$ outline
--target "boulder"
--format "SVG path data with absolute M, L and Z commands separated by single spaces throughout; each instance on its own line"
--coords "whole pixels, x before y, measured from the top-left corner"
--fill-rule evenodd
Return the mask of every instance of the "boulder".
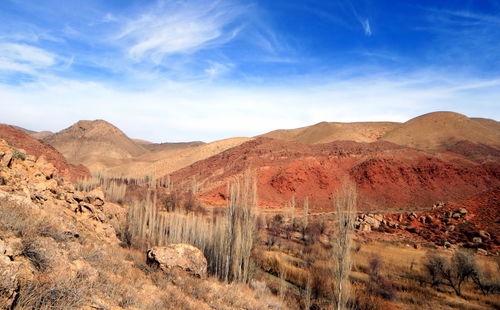
M 14 303 L 19 290 L 19 280 L 18 278 L 20 265 L 12 262 L 10 262 L 6 259 L 1 259 L 0 262 L 0 309 L 13 309 Z
M 472 239 L 473 243 L 478 244 L 482 243 L 482 239 L 479 237 L 475 237 Z
M 98 188 L 95 189 L 87 193 L 84 201 L 94 205 L 95 206 L 99 207 L 103 205 L 104 205 L 104 194 L 102 190 Z
M 167 246 L 159 246 L 151 248 L 146 252 L 147 260 L 147 264 L 157 266 L 165 272 L 175 268 L 183 270 L 199 277 L 206 277 L 207 273 L 207 260 L 201 250 L 189 244 L 171 244 Z
M 46 159 L 42 154 L 36 161 L 36 166 L 43 175 L 48 178 L 52 178 L 56 173 L 57 171 L 55 167 L 49 162 Z
M 365 216 L 364 221 L 371 226 L 372 229 L 378 229 L 380 226 L 381 220 L 379 220 L 374 217 L 369 216 Z
M 371 232 L 372 228 L 369 224 L 365 223 L 361 223 L 363 224 L 360 224 L 359 231 L 364 232 Z
M 491 239 L 491 235 L 487 232 L 482 230 L 480 232 L 479 230 L 479 235 L 481 238 L 486 240 Z
M 464 208 L 460 208 L 457 212 L 463 215 L 469 214 L 468 213 L 468 211 Z

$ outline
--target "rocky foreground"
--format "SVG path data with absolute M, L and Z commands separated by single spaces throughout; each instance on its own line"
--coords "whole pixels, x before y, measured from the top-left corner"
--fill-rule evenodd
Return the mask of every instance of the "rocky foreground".
M 279 304 L 263 290 L 254 290 L 243 284 L 224 284 L 214 279 L 205 277 L 203 266 L 185 264 L 193 261 L 186 253 L 190 247 L 181 245 L 171 251 L 155 248 L 149 251 L 149 265 L 144 252 L 126 247 L 122 239 L 126 233 L 126 210 L 123 206 L 107 202 L 103 194 L 99 189 L 88 192 L 78 191 L 73 184 L 58 177 L 55 168 L 42 157 L 26 156 L 23 151 L 12 147 L 0 139 L 0 309 L 183 309 L 242 309 L 280 309 Z M 157 258 L 158 269 L 152 261 L 152 252 L 160 257 L 163 250 L 171 256 L 167 265 Z M 197 277 L 186 271 L 199 270 Z M 178 259 L 178 266 L 173 259 Z

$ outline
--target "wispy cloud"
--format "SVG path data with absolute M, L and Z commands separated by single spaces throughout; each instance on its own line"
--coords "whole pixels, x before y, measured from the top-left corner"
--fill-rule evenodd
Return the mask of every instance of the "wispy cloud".
M 25 44 L 9 43 L 0 43 L 0 71 L 17 72 L 33 74 L 38 70 L 50 67 L 56 64 L 56 55 L 39 48 Z
M 163 3 L 149 12 L 127 22 L 117 38 L 129 44 L 128 55 L 135 60 L 143 60 L 148 59 L 156 63 L 160 63 L 164 57 L 172 54 L 193 53 L 200 50 L 219 46 L 228 42 L 237 35 L 239 28 L 234 22 L 242 12 L 243 7 L 222 1 L 215 1 L 210 4 L 198 1 L 189 1 L 185 2 L 175 2 Z
M 365 33 L 365 35 L 369 36 L 373 35 L 372 34 L 370 23 L 368 19 L 364 19 L 366 20 L 360 21 L 360 22 L 362 26 Z

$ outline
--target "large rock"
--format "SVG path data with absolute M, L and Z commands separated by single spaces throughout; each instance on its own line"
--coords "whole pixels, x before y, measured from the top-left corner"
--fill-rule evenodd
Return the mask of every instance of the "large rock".
M 164 247 L 158 246 L 147 250 L 147 260 L 148 264 L 157 266 L 164 271 L 167 271 L 174 268 L 178 268 L 191 273 L 199 277 L 205 277 L 207 274 L 207 261 L 202 251 L 190 244 L 171 244 Z

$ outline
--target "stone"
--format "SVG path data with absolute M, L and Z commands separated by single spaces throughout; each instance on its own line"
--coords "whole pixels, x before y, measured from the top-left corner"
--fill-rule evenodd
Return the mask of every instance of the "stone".
M 7 259 L 2 259 L 0 263 L 0 308 L 5 309 L 13 309 L 14 303 L 19 290 L 19 280 L 18 278 L 20 265 L 12 262 L 7 261 Z
M 84 201 L 84 196 L 82 192 L 78 192 L 78 191 L 73 194 L 73 198 L 76 202 L 80 203 L 80 202 Z
M 44 156 L 42 154 L 36 161 L 36 166 L 43 175 L 48 178 L 53 178 L 56 173 L 57 170 L 56 169 L 52 164 L 48 162 Z
M 478 244 L 482 243 L 482 239 L 479 237 L 475 237 L 472 239 L 473 243 Z
M 457 212 L 455 212 L 454 214 L 453 212 L 452 218 L 457 219 L 461 218 L 462 214 Z
M 366 216 L 364 220 L 365 220 L 366 223 L 370 225 L 372 229 L 378 229 L 380 227 L 380 223 L 381 221 L 375 218 L 370 216 Z
M 431 215 L 427 215 L 425 219 L 425 222 L 428 223 L 432 223 L 434 221 L 434 217 Z
M 95 189 L 91 191 L 86 194 L 85 201 L 94 205 L 95 206 L 100 207 L 104 205 L 104 194 L 102 190 L 98 188 Z
M 451 243 L 446 241 L 445 243 L 444 241 L 444 247 L 447 248 L 451 248 L 452 247 Z
M 468 214 L 468 212 L 465 208 L 461 208 L 457 211 L 461 214 L 464 215 Z
M 484 231 L 480 230 L 482 231 L 479 231 L 479 236 L 484 239 L 487 240 L 487 239 L 491 239 L 491 236 L 488 232 Z
M 359 228 L 359 231 L 364 232 L 371 232 L 372 228 L 369 224 L 365 223 L 362 223 Z
M 477 250 L 477 254 L 480 255 L 484 255 L 484 256 L 488 255 L 488 253 L 485 249 L 479 248 Z
M 180 269 L 188 272 L 198 277 L 207 277 L 207 260 L 201 250 L 189 244 L 171 244 L 167 246 L 159 246 L 151 248 L 146 252 L 147 262 L 150 265 L 157 265 L 162 271 L 167 272 L 171 269 Z

